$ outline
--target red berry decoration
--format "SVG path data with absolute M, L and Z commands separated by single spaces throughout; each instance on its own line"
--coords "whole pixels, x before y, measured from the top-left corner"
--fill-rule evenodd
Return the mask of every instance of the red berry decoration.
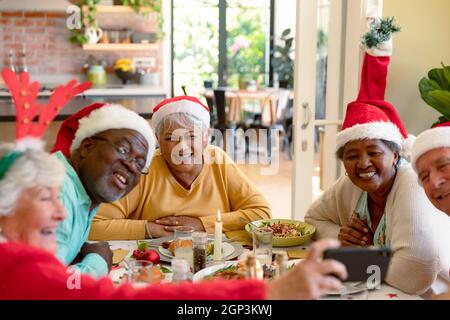
M 160 257 L 157 251 L 149 249 L 146 249 L 142 255 L 142 260 L 146 260 L 151 262 L 154 264 L 159 264 L 160 260 Z
M 142 252 L 139 250 L 134 250 L 132 256 L 138 260 L 140 260 L 142 257 Z

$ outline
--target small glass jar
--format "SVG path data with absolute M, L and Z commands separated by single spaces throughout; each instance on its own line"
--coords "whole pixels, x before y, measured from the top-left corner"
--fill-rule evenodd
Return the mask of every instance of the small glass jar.
M 173 274 L 172 278 L 172 282 L 175 283 L 190 281 L 190 270 L 189 263 L 186 259 L 174 257 L 172 260 L 171 265 Z
M 110 29 L 110 42 L 113 43 L 120 43 L 120 34 L 119 30 L 112 29 L 111 31 Z
M 130 29 L 126 28 L 123 28 L 125 29 L 120 30 L 120 39 L 121 43 L 127 43 L 125 44 L 131 43 L 131 33 L 132 33 Z
M 193 265 L 194 273 L 195 273 L 205 268 L 206 268 L 207 248 L 207 233 L 205 232 L 194 232 L 192 236 L 193 242 Z
M 277 278 L 282 275 L 286 273 L 288 270 L 288 257 L 286 252 L 281 251 L 276 253 L 275 254 L 275 262 L 274 260 L 275 268 L 275 278 Z

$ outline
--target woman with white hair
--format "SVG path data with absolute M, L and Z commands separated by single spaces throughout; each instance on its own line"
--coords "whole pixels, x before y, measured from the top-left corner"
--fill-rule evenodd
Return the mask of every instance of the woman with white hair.
M 19 242 L 42 248 L 53 253 L 56 249 L 55 231 L 59 222 L 65 218 L 65 211 L 59 200 L 59 187 L 65 176 L 65 169 L 60 161 L 42 150 L 27 150 L 23 152 L 19 152 L 10 145 L 3 145 L 0 150 L 0 242 Z
M 152 122 L 160 147 L 155 153 L 148 174 L 140 179 L 139 185 L 125 197 L 111 204 L 102 205 L 93 222 L 90 235 L 91 240 L 143 239 L 150 237 L 170 236 L 175 226 L 190 226 L 199 231 L 214 232 L 214 226 L 218 210 L 222 213 L 223 231 L 242 230 L 249 221 L 271 218 L 271 211 L 266 200 L 244 174 L 224 151 L 214 146 L 208 145 L 208 133 L 210 118 L 209 109 L 197 99 L 189 96 L 182 96 L 163 101 L 154 108 Z

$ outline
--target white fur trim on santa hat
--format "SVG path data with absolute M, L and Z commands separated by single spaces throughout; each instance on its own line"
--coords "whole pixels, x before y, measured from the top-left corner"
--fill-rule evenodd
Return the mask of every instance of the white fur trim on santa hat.
M 178 113 L 187 113 L 192 115 L 202 121 L 206 128 L 209 128 L 210 124 L 210 115 L 208 111 L 201 105 L 193 101 L 189 100 L 177 100 L 164 105 L 159 108 L 152 116 L 152 128 L 155 130 L 163 118 L 171 114 Z
M 368 48 L 366 50 L 367 53 L 372 56 L 377 57 L 381 57 L 392 56 L 393 48 L 393 44 L 392 35 L 390 39 L 386 41 L 381 43 L 378 47 Z
M 84 139 L 95 135 L 101 132 L 112 129 L 130 129 L 139 132 L 146 140 L 148 144 L 148 150 L 146 162 L 146 168 L 151 161 L 155 148 L 155 136 L 148 122 L 142 117 L 135 112 L 128 109 L 120 105 L 111 104 L 102 107 L 93 111 L 86 117 L 79 120 L 79 127 L 70 148 L 71 152 L 80 147 L 81 143 Z
M 337 136 L 337 150 L 338 150 L 350 141 L 372 139 L 381 139 L 392 142 L 398 145 L 402 150 L 403 144 L 403 138 L 398 127 L 394 124 L 390 122 L 367 122 L 369 123 L 357 124 L 339 132 Z
M 431 150 L 434 149 L 446 147 L 450 147 L 450 127 L 437 127 L 425 131 L 418 136 L 413 144 L 411 162 L 413 167 L 416 172 L 416 162 L 422 155 Z

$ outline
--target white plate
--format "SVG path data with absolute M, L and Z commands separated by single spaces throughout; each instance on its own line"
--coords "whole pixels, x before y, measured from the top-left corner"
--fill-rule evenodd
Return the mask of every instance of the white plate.
M 230 266 L 235 265 L 240 261 L 230 261 L 222 264 L 214 265 L 201 270 L 194 274 L 193 278 L 193 282 L 199 282 L 203 280 L 205 278 L 213 274 L 219 270 Z
M 361 283 L 359 282 L 347 282 L 342 284 L 344 287 L 342 291 L 336 292 L 328 292 L 327 295 L 331 295 L 338 296 L 345 294 L 351 295 L 352 294 L 356 294 L 364 291 L 368 289 L 359 286 L 357 285 Z
M 234 252 L 234 246 L 228 243 L 224 242 L 223 244 L 222 242 L 222 255 L 223 259 L 225 259 L 231 256 Z M 159 246 L 158 249 L 159 252 L 166 257 L 171 259 L 174 257 L 173 256 L 170 250 L 166 249 L 161 246 Z M 212 255 L 207 257 L 210 259 L 212 259 Z
M 205 278 L 212 275 L 219 270 L 239 263 L 239 261 L 229 261 L 224 263 L 216 265 L 211 266 L 201 270 L 194 274 L 193 278 L 193 282 L 199 282 L 203 280 Z M 302 261 L 304 259 L 294 259 L 296 260 L 292 260 L 288 261 L 288 267 L 289 267 Z

